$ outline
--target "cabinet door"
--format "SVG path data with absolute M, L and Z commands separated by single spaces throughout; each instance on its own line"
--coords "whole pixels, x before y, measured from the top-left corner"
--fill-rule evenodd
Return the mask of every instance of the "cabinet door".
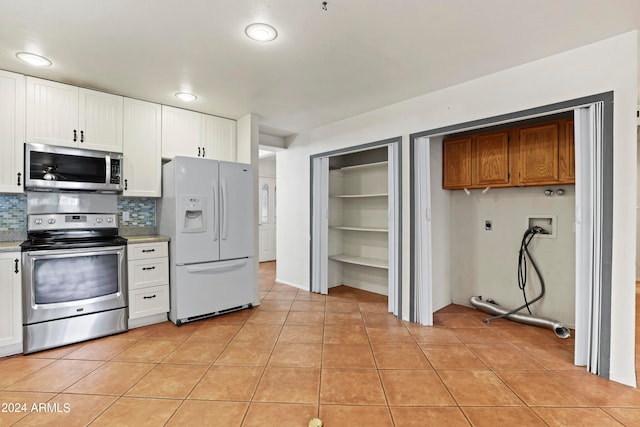
M 22 193 L 24 180 L 23 167 L 25 112 L 24 108 L 25 94 L 25 79 L 23 75 L 0 71 L 0 193 Z
M 236 158 L 236 121 L 209 115 L 202 115 L 203 156 L 211 159 L 235 162 Z
M 123 149 L 124 165 L 123 172 L 125 188 L 123 194 L 125 196 L 150 197 L 161 197 L 161 105 L 148 102 L 124 98 L 124 118 Z
M 202 157 L 201 134 L 202 130 L 201 113 L 180 109 L 162 105 L 162 158 L 171 158 L 179 156 Z
M 520 139 L 520 175 L 519 179 L 521 183 L 530 185 L 534 184 L 557 183 L 559 175 L 558 160 L 559 141 L 558 138 L 558 123 L 547 124 L 523 128 L 519 131 Z
M 9 252 L 7 253 L 0 253 L 0 356 L 6 355 L 20 351 L 10 351 L 1 347 L 3 347 L 21 343 L 22 339 L 21 288 L 20 259 L 20 252 Z
M 443 189 L 457 189 L 466 188 L 471 186 L 471 137 L 452 139 L 443 141 Z
M 83 148 L 122 153 L 123 109 L 123 97 L 106 93 L 80 88 L 79 91 L 79 114 L 78 118 L 80 134 L 78 138 L 79 146 Z
M 563 183 L 575 183 L 575 159 L 574 136 L 574 123 L 572 119 L 560 124 L 563 126 L 564 134 L 560 141 L 559 164 L 559 180 Z
M 39 143 L 76 147 L 80 138 L 78 122 L 78 88 L 73 86 L 30 77 L 27 77 L 26 120 L 26 142 Z
M 508 131 L 479 135 L 475 138 L 474 152 L 473 183 L 482 186 L 501 185 L 505 185 L 509 184 L 509 144 Z

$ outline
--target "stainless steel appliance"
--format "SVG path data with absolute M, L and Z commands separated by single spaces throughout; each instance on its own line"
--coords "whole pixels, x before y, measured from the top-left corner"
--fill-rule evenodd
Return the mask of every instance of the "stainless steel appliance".
M 22 243 L 23 307 L 23 353 L 29 353 L 98 337 L 126 331 L 128 315 L 126 280 L 126 239 L 118 237 L 117 214 L 60 213 L 28 215 L 28 240 Z
M 88 191 L 106 193 L 119 193 L 123 192 L 122 172 L 123 154 L 39 144 L 26 143 L 25 148 L 25 189 L 33 191 Z
M 170 237 L 170 319 L 177 324 L 248 306 L 254 302 L 255 278 L 254 268 L 253 174 L 251 165 L 178 156 L 163 166 L 163 197 L 158 205 L 159 232 Z

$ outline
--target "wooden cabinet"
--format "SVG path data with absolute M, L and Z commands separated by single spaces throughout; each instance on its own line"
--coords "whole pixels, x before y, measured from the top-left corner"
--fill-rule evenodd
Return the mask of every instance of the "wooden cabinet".
M 129 306 L 129 328 L 133 328 L 159 322 L 166 321 L 169 308 L 169 281 L 168 242 L 154 242 L 152 243 L 129 243 L 128 248 L 128 284 Z
M 236 157 L 236 122 L 232 120 L 167 106 L 162 106 L 162 157 L 168 159 L 178 156 L 198 157 L 218 160 L 235 161 Z
M 237 121 L 204 114 L 202 116 L 202 140 L 203 152 L 206 158 L 234 162 L 236 161 L 236 122 Z
M 161 197 L 161 105 L 128 98 L 124 98 L 123 143 L 123 152 L 124 166 L 123 170 L 124 184 L 123 195 L 131 197 Z
M 22 352 L 22 330 L 21 275 L 20 252 L 0 252 L 0 357 Z
M 460 189 L 472 186 L 471 172 L 472 164 L 472 140 L 469 136 L 464 138 L 453 139 L 443 141 L 443 160 L 444 164 L 443 173 L 443 188 L 450 189 Z
M 0 71 L 0 193 L 23 193 L 24 174 L 23 169 L 25 112 L 24 108 L 25 96 L 25 77 L 18 74 Z
M 26 101 L 26 142 L 40 143 L 115 152 L 122 152 L 123 101 L 123 97 L 55 82 L 35 78 L 27 76 Z
M 529 184 L 545 184 L 551 182 L 557 182 L 559 177 L 558 159 L 559 147 L 558 123 L 547 124 L 523 128 L 519 129 L 519 183 L 524 185 Z
M 573 121 L 568 119 L 560 119 L 554 121 L 510 128 L 495 132 L 477 134 L 458 138 L 444 139 L 443 144 L 443 189 L 450 189 L 528 186 L 570 184 L 575 183 L 575 168 L 573 130 Z
M 509 137 L 508 132 L 498 132 L 496 133 L 483 134 L 475 137 L 473 148 L 472 184 L 485 187 L 490 186 L 501 186 L 508 185 L 510 177 L 509 172 Z
M 450 189 L 477 188 L 484 188 L 488 186 L 507 186 L 510 182 L 509 159 L 509 135 L 507 131 L 489 133 L 445 140 L 443 142 L 443 188 Z

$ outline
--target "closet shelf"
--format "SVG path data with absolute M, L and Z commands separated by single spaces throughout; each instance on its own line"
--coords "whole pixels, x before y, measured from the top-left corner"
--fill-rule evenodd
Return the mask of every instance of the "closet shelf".
M 333 229 L 342 230 L 353 231 L 374 232 L 387 233 L 388 229 L 387 228 L 377 227 L 373 227 L 351 226 L 329 226 L 329 228 Z
M 374 168 L 378 167 L 387 166 L 389 162 L 385 161 L 382 161 L 384 162 L 379 162 L 363 164 L 355 165 L 351 166 L 347 166 L 337 169 L 342 171 L 359 170 L 370 168 Z
M 388 197 L 388 193 L 374 193 L 370 194 L 348 194 L 336 195 L 332 195 L 329 197 L 336 198 L 373 198 L 384 197 Z
M 360 265 L 365 266 L 374 267 L 384 269 L 388 269 L 388 260 L 383 260 L 353 256 L 349 255 L 340 254 L 336 255 L 329 256 L 329 259 L 345 263 Z

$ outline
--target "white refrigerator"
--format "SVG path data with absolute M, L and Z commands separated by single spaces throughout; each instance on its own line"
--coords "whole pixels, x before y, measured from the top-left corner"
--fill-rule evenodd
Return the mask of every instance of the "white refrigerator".
M 158 205 L 158 232 L 170 238 L 170 320 L 178 325 L 183 323 L 251 305 L 254 297 L 255 281 L 253 258 L 254 251 L 253 190 L 253 172 L 250 165 L 245 164 L 178 156 L 163 166 L 163 196 Z

